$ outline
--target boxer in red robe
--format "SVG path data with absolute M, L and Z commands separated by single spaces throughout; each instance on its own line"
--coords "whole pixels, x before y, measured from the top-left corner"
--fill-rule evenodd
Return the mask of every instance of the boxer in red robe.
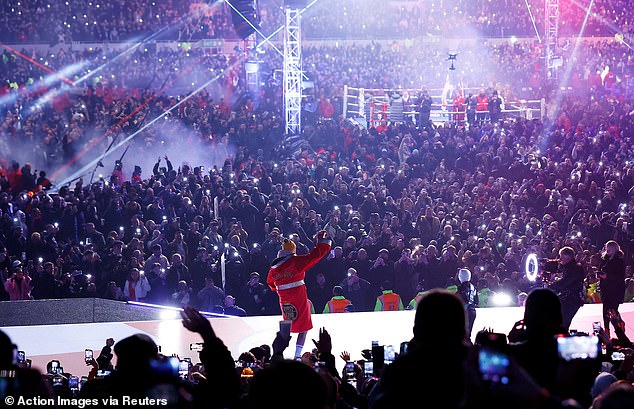
M 303 255 L 295 255 L 296 245 L 292 240 L 284 239 L 281 249 L 278 253 L 278 257 L 273 261 L 267 277 L 267 283 L 272 290 L 278 293 L 281 308 L 284 319 L 292 321 L 291 326 L 291 332 L 298 333 L 295 357 L 299 357 L 303 348 L 307 331 L 313 328 L 312 323 L 306 288 L 304 280 L 306 271 L 312 267 L 331 250 L 331 240 L 327 238 L 327 231 L 321 231 L 316 234 L 317 243 L 310 253 Z

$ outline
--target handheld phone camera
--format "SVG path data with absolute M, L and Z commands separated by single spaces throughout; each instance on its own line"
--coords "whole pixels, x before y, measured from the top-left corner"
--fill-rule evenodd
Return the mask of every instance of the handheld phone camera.
M 561 337 L 557 338 L 558 352 L 560 357 L 565 360 L 568 361 L 579 359 L 585 360 L 586 359 L 597 359 L 600 350 L 600 346 L 598 337 L 593 335 L 594 336 L 579 336 Z
M 483 348 L 479 351 L 478 360 L 479 371 L 483 380 L 489 382 L 496 384 L 499 383 L 504 384 L 508 384 L 509 381 L 508 376 L 510 361 L 507 355 L 502 352 L 487 348 Z
M 91 349 L 85 349 L 85 362 L 86 364 L 90 364 L 92 362 L 93 358 L 93 350 Z

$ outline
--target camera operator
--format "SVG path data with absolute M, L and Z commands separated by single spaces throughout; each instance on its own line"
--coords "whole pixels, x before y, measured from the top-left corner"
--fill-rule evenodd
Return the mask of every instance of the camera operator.
M 625 293 L 625 259 L 624 254 L 619 245 L 616 241 L 610 240 L 605 245 L 601 257 L 601 270 L 599 276 L 601 280 L 600 285 L 603 308 L 604 328 L 609 337 L 610 331 L 610 321 L 609 317 L 610 311 L 620 319 L 620 315 L 618 311 L 619 305 L 623 302 Z
M 567 331 L 573 318 L 579 309 L 583 304 L 583 300 L 582 296 L 583 292 L 584 271 L 582 266 L 575 260 L 575 251 L 570 247 L 567 246 L 560 249 L 559 253 L 560 259 L 559 258 L 558 272 L 563 274 L 562 278 L 550 285 L 550 289 L 556 293 L 560 299 L 562 311 L 562 325 Z
M 22 264 L 19 260 L 15 260 L 11 265 L 11 276 L 5 281 L 4 286 L 5 291 L 8 293 L 11 301 L 18 300 L 27 300 L 32 299 L 31 294 L 31 277 L 27 274 L 25 274 L 22 268 Z

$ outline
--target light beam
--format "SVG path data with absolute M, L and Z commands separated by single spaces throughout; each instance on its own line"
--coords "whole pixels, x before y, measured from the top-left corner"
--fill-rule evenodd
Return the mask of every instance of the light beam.
M 27 56 L 21 53 L 10 46 L 0 42 L 0 46 L 1 46 L 9 51 L 13 54 L 20 57 L 38 67 L 55 76 L 61 80 L 69 84 L 69 85 L 76 86 L 76 83 L 67 78 L 63 76 L 59 73 L 42 64 Z
M 529 2 L 528 4 L 528 0 L 524 0 L 528 10 L 534 29 L 539 43 L 541 43 L 542 42 L 537 28 L 534 16 L 533 16 L 531 8 Z
M 84 166 L 79 170 L 64 180 L 58 183 L 56 187 L 52 189 L 52 193 L 57 192 L 58 186 L 62 186 L 77 179 L 77 175 L 85 174 L 97 164 L 102 159 L 110 155 L 126 143 L 131 140 L 137 135 L 150 127 L 155 123 L 170 113 L 191 98 L 220 78 L 228 71 L 232 69 L 242 62 L 244 58 L 242 57 L 235 61 L 232 65 L 226 67 L 225 69 L 193 91 L 185 97 L 138 130 L 133 133 L 117 144 L 113 146 L 111 150 L 105 154 L 102 158 L 97 158 Z

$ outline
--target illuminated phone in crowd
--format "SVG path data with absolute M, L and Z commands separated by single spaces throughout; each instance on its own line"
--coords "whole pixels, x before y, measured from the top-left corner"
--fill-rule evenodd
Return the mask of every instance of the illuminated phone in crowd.
M 504 353 L 490 348 L 483 348 L 479 351 L 478 360 L 479 371 L 483 380 L 495 384 L 499 383 L 504 384 L 508 384 L 508 370 L 510 363 L 508 356 Z
M 85 349 L 85 362 L 86 364 L 90 364 L 92 362 L 93 358 L 93 350 L 91 349 Z
M 180 360 L 179 363 L 178 369 L 178 373 L 180 378 L 185 380 L 187 379 L 189 375 L 189 371 L 191 364 L 191 362 L 186 360 Z
M 355 377 L 354 364 L 355 363 L 351 361 L 346 363 L 344 369 L 344 373 L 346 377 Z
M 347 382 L 351 384 L 356 388 L 357 384 L 357 380 L 355 370 L 355 363 L 351 361 L 352 362 L 346 362 L 344 369 L 344 377 Z
M 400 347 L 399 356 L 402 355 L 406 354 L 408 350 L 409 344 L 409 342 L 401 342 Z
M 373 362 L 371 361 L 367 361 L 365 362 L 364 363 L 364 372 L 366 377 L 371 377 L 374 375 L 373 366 Z
M 110 375 L 110 371 L 106 370 L 98 370 L 96 374 L 96 377 L 104 377 Z
M 587 359 L 597 359 L 600 349 L 599 340 L 597 336 L 571 336 L 569 337 L 557 337 L 558 352 L 559 356 L 564 360 L 568 361 L 580 359 L 584 360 Z
M 68 385 L 70 390 L 79 390 L 79 378 L 76 376 L 70 376 L 68 379 Z

